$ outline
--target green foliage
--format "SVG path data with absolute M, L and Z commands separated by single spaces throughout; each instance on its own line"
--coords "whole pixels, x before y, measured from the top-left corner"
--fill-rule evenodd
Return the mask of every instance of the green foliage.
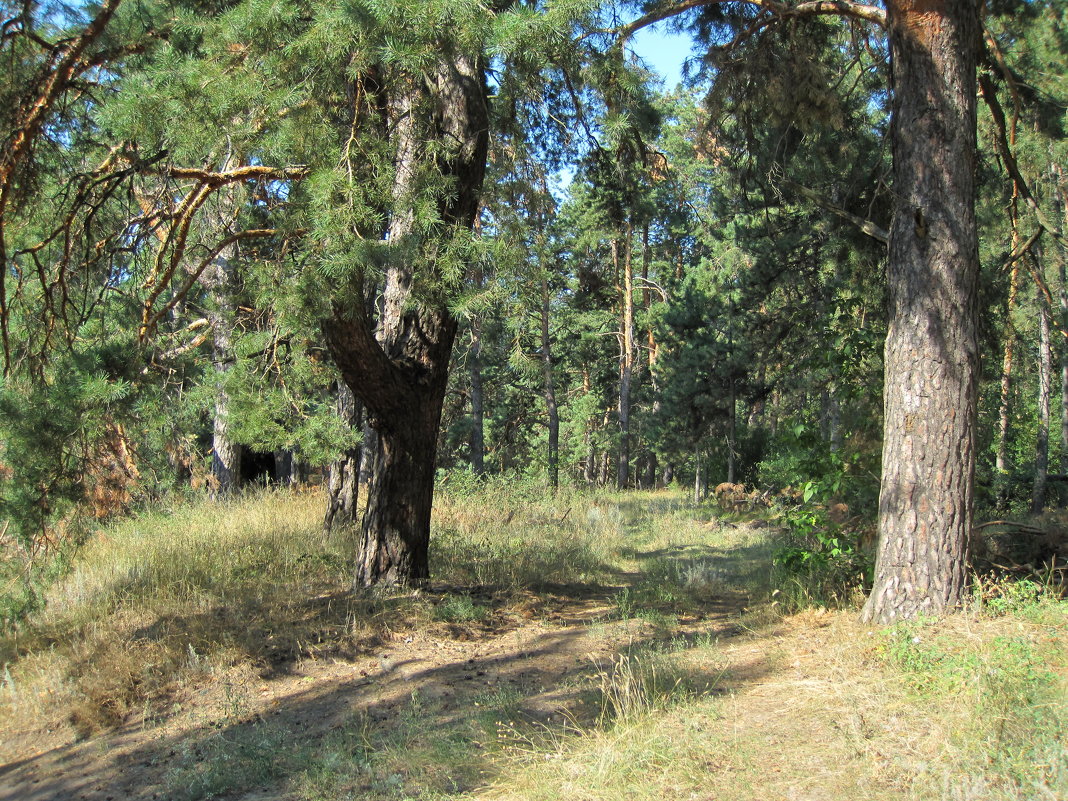
M 809 496 L 804 505 L 781 512 L 781 519 L 786 527 L 781 545 L 773 556 L 774 576 L 773 580 L 782 596 L 781 600 L 789 608 L 800 608 L 811 605 L 842 606 L 853 602 L 860 590 L 870 587 L 873 569 L 872 557 L 861 550 L 855 535 L 830 520 L 822 508 L 809 504 L 814 489 L 810 484 L 805 491 Z
M 116 427 L 128 414 L 135 398 L 130 381 L 116 370 L 108 342 L 103 349 L 58 355 L 40 378 L 9 376 L 0 387 L 0 460 L 8 466 L 0 483 L 0 516 L 8 520 L 9 532 L 28 553 L 44 546 L 57 522 L 65 521 L 67 538 L 76 542 L 83 533 L 78 518 L 94 471 L 105 471 L 108 465 L 102 464 L 103 450 L 116 435 Z
M 761 486 L 779 488 L 790 486 L 803 492 L 805 504 L 814 498 L 818 500 L 836 499 L 846 502 L 859 511 L 865 511 L 873 508 L 878 495 L 878 452 L 861 450 L 857 447 L 837 447 L 824 436 L 818 427 L 804 421 L 788 420 L 780 422 L 777 436 L 768 444 L 768 454 L 759 466 L 759 482 Z
M 436 620 L 451 623 L 467 623 L 483 621 L 489 614 L 490 610 L 487 606 L 477 603 L 470 595 L 463 595 L 449 594 L 444 597 L 435 605 L 432 616 Z

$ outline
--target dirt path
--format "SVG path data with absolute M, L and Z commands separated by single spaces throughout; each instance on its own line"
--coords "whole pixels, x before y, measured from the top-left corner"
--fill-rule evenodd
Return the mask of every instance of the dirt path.
M 433 705 L 434 724 L 443 726 L 488 695 L 505 692 L 518 699 L 521 716 L 552 725 L 579 711 L 584 677 L 609 664 L 625 648 L 664 636 L 680 637 L 696 631 L 727 633 L 744 597 L 720 597 L 709 603 L 701 618 L 682 619 L 668 633 L 643 619 L 621 619 L 613 599 L 620 587 L 601 587 L 564 587 L 543 591 L 520 605 L 513 600 L 482 622 L 462 625 L 441 623 L 419 630 L 395 632 L 367 653 L 351 660 L 307 659 L 283 666 L 267 679 L 247 665 L 180 693 L 169 719 L 151 726 L 131 721 L 117 731 L 79 742 L 71 730 L 25 732 L 5 737 L 0 756 L 0 801 L 117 801 L 121 799 L 167 799 L 173 795 L 175 773 L 198 760 L 207 738 L 218 734 L 237 741 L 255 728 L 287 732 L 288 744 L 314 744 L 358 715 L 373 730 L 389 731 L 416 699 Z M 286 798 L 267 789 L 248 794 L 230 793 L 224 797 L 255 801 Z

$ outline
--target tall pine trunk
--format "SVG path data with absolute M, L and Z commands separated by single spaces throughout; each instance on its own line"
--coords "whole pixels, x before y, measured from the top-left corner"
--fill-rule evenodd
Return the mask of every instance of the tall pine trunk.
M 612 253 L 617 275 L 622 274 L 619 289 L 621 298 L 620 359 L 620 374 L 618 408 L 618 418 L 620 434 L 616 482 L 617 488 L 624 489 L 629 485 L 630 463 L 630 430 L 631 398 L 636 356 L 636 343 L 632 256 L 633 250 L 631 224 L 627 223 L 624 244 L 624 254 L 621 266 L 619 255 L 619 244 L 617 240 L 612 241 Z
M 885 413 L 878 546 L 873 589 L 862 614 L 865 620 L 883 623 L 946 611 L 959 606 L 965 589 L 967 549 L 972 526 L 978 369 L 978 250 L 974 208 L 976 135 L 976 63 L 980 32 L 976 0 L 891 0 L 887 3 L 892 75 L 892 133 L 895 208 L 889 246 L 888 275 L 890 321 L 885 350 Z
M 543 389 L 548 421 L 548 442 L 547 463 L 550 486 L 555 490 L 559 482 L 559 440 L 560 420 L 556 398 L 550 330 L 550 300 L 547 274 L 543 270 L 541 278 L 540 337 L 543 378 Z
M 235 357 L 233 346 L 234 326 L 234 297 L 237 281 L 235 270 L 236 245 L 231 245 L 218 255 L 201 277 L 211 301 L 211 306 L 206 315 L 213 335 L 212 364 L 219 378 L 215 390 L 213 417 L 212 452 L 212 495 L 225 496 L 237 490 L 241 486 L 243 446 L 232 439 L 229 422 L 230 398 L 225 386 L 225 375 L 232 368 Z M 226 221 L 220 221 L 220 227 L 225 230 Z
M 1035 455 L 1035 473 L 1032 491 L 1031 510 L 1033 514 L 1040 514 L 1045 506 L 1048 481 L 1049 455 L 1049 438 L 1051 411 L 1052 369 L 1051 336 L 1051 312 L 1041 288 L 1036 286 L 1037 301 L 1039 305 L 1039 345 L 1038 426 L 1036 434 Z M 1039 266 L 1036 259 L 1036 271 Z

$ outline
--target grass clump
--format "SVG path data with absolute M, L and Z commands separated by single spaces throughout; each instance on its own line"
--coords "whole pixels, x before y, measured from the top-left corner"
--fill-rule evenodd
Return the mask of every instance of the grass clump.
M 632 723 L 643 717 L 693 700 L 710 692 L 725 673 L 725 668 L 712 673 L 693 670 L 674 657 L 671 644 L 664 646 L 633 649 L 620 655 L 609 665 L 599 670 L 595 677 L 599 700 L 598 727 L 603 728 Z
M 488 606 L 478 603 L 468 595 L 446 594 L 433 609 L 432 618 L 437 621 L 452 623 L 468 623 L 485 621 L 492 611 Z
M 518 479 L 499 477 L 478 482 L 473 488 L 446 481 L 446 489 L 436 500 L 434 526 L 431 542 L 431 558 L 437 577 L 451 583 L 498 588 L 508 590 L 600 581 L 610 574 L 628 529 L 617 506 L 602 498 L 562 487 L 555 495 Z
M 13 718 L 67 718 L 83 736 L 116 725 L 137 712 L 146 720 L 157 716 L 180 688 L 239 662 L 251 662 L 266 671 L 319 649 L 345 648 L 351 641 L 355 611 L 342 589 L 348 584 L 348 558 L 343 543 L 322 543 L 319 496 L 311 493 L 260 492 L 224 503 L 201 502 L 124 521 L 98 533 L 82 549 L 64 577 L 49 586 L 40 608 L 0 636 L 0 657 L 13 681 L 0 698 L 0 715 Z

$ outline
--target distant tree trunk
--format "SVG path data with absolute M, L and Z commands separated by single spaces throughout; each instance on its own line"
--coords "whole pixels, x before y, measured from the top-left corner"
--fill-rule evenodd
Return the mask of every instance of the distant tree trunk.
M 235 272 L 236 245 L 231 245 L 218 255 L 201 277 L 211 300 L 211 307 L 206 314 L 213 336 L 212 360 L 213 366 L 220 377 L 215 389 L 214 400 L 212 450 L 212 495 L 225 496 L 241 487 L 243 446 L 233 440 L 230 428 L 230 398 L 225 386 L 225 374 L 231 370 L 235 357 L 233 346 L 234 322 L 234 298 L 237 280 Z M 222 220 L 219 229 L 224 230 L 228 221 Z
M 305 469 L 296 451 L 286 448 L 275 450 L 274 455 L 275 464 L 274 475 L 276 483 L 283 486 L 294 487 L 303 482 L 306 477 Z
M 550 300 L 547 274 L 543 271 L 541 278 L 541 297 L 540 320 L 541 353 L 543 376 L 543 388 L 548 420 L 548 444 L 547 463 L 549 483 L 554 490 L 558 487 L 559 479 L 559 431 L 560 423 L 555 391 L 550 331 Z
M 620 435 L 616 482 L 617 488 L 624 489 L 629 485 L 630 449 L 630 419 L 632 386 L 635 364 L 635 320 L 632 254 L 633 250 L 631 225 L 627 223 L 624 244 L 624 255 L 621 266 L 618 240 L 612 241 L 612 255 L 618 275 L 621 268 L 622 280 L 619 289 L 621 294 L 620 369 L 618 413 Z
M 695 469 L 694 492 L 694 503 L 699 504 L 705 496 L 706 490 L 706 481 L 703 460 L 703 454 L 698 448 L 695 452 Z
M 376 327 L 363 303 L 335 305 L 321 325 L 328 348 L 345 382 L 363 404 L 378 437 L 373 447 L 373 464 L 357 559 L 355 586 L 422 584 L 429 576 L 428 552 L 438 432 L 447 383 L 449 360 L 458 325 L 445 304 L 412 296 L 417 260 L 406 248 L 423 248 L 425 233 L 419 230 L 412 201 L 421 194 L 422 163 L 430 159 L 450 183 L 450 190 L 440 198 L 438 212 L 444 228 L 474 229 L 488 153 L 488 92 L 482 60 L 449 45 L 447 58 L 423 70 L 420 80 L 401 80 L 388 87 L 384 84 L 373 108 L 394 145 L 394 207 L 383 244 L 392 253 L 386 268 L 380 318 Z
M 821 395 L 821 403 L 820 422 L 822 435 L 832 452 L 837 452 L 842 447 L 841 416 L 841 407 L 833 386 L 826 386 Z
M 584 433 L 584 443 L 586 454 L 584 468 L 584 479 L 587 485 L 592 486 L 596 480 L 596 453 L 593 432 L 595 421 L 594 415 L 590 415 L 586 422 Z M 588 367 L 582 367 L 583 395 L 588 397 L 592 391 L 590 373 Z
M 1008 445 L 1011 409 L 1011 389 L 1015 339 L 1014 319 L 1020 280 L 1020 267 L 1019 260 L 1012 262 L 1005 322 L 1003 329 L 1004 341 L 1000 393 L 998 437 L 995 460 L 998 500 L 998 507 L 1003 509 L 1008 499 L 1010 467 L 1008 457 Z M 1012 197 L 1009 209 L 1011 230 L 1010 251 L 1015 252 L 1019 244 L 1018 196 L 1020 188 L 1014 179 L 1012 189 Z M 1014 115 L 1009 132 L 1010 145 L 1015 147 L 1017 119 Z
M 481 318 L 475 314 L 471 324 L 471 343 L 469 351 L 469 371 L 471 414 L 470 459 L 472 472 L 477 476 L 485 475 L 484 457 L 485 453 L 484 436 L 484 417 L 481 350 L 482 344 Z
M 1051 411 L 1052 368 L 1051 340 L 1051 312 L 1041 288 L 1036 287 L 1037 300 L 1039 305 L 1039 350 L 1038 425 L 1035 450 L 1035 473 L 1033 487 L 1031 509 L 1033 514 L 1041 514 L 1045 505 L 1048 480 L 1049 454 L 1049 435 Z
M 878 547 L 873 588 L 863 612 L 863 619 L 882 623 L 955 609 L 962 600 L 966 579 L 967 547 L 972 528 L 978 369 L 978 248 L 974 209 L 976 146 L 976 65 L 980 31 L 978 4 L 973 0 L 887 0 L 892 76 L 892 130 L 895 209 L 889 244 L 888 277 L 890 309 L 885 355 L 885 409 Z
M 729 379 L 729 395 L 727 441 L 728 456 L 727 461 L 727 480 L 730 484 L 735 482 L 736 466 L 736 449 L 737 403 L 734 378 Z
M 354 527 L 358 520 L 360 474 L 362 445 L 358 444 L 343 453 L 329 468 L 327 483 L 327 508 L 324 520 L 324 535 L 329 536 L 336 531 Z M 346 383 L 342 380 L 337 387 L 336 406 L 339 417 L 354 431 L 359 430 L 362 424 L 363 413 L 362 408 Z
M 647 453 L 642 480 L 642 487 L 648 489 L 655 489 L 656 485 L 658 468 L 658 461 L 655 452 L 650 451 Z
M 1061 431 L 1060 473 L 1068 476 L 1068 345 L 1059 337 L 1060 341 L 1061 393 Z M 1064 330 L 1068 330 L 1068 276 L 1065 271 L 1068 266 L 1068 259 L 1062 258 L 1060 262 L 1060 295 L 1061 325 Z
M 1063 475 L 1068 475 L 1068 345 L 1063 337 L 1058 337 L 1060 347 L 1061 383 L 1061 434 L 1060 467 L 1059 472 Z M 1062 330 L 1068 331 L 1068 246 L 1061 242 L 1058 255 L 1060 321 Z M 1052 169 L 1057 182 L 1055 196 L 1063 219 L 1062 230 L 1068 230 L 1068 192 L 1063 169 L 1059 164 L 1055 164 Z M 1061 484 L 1061 502 L 1064 502 L 1065 485 Z

